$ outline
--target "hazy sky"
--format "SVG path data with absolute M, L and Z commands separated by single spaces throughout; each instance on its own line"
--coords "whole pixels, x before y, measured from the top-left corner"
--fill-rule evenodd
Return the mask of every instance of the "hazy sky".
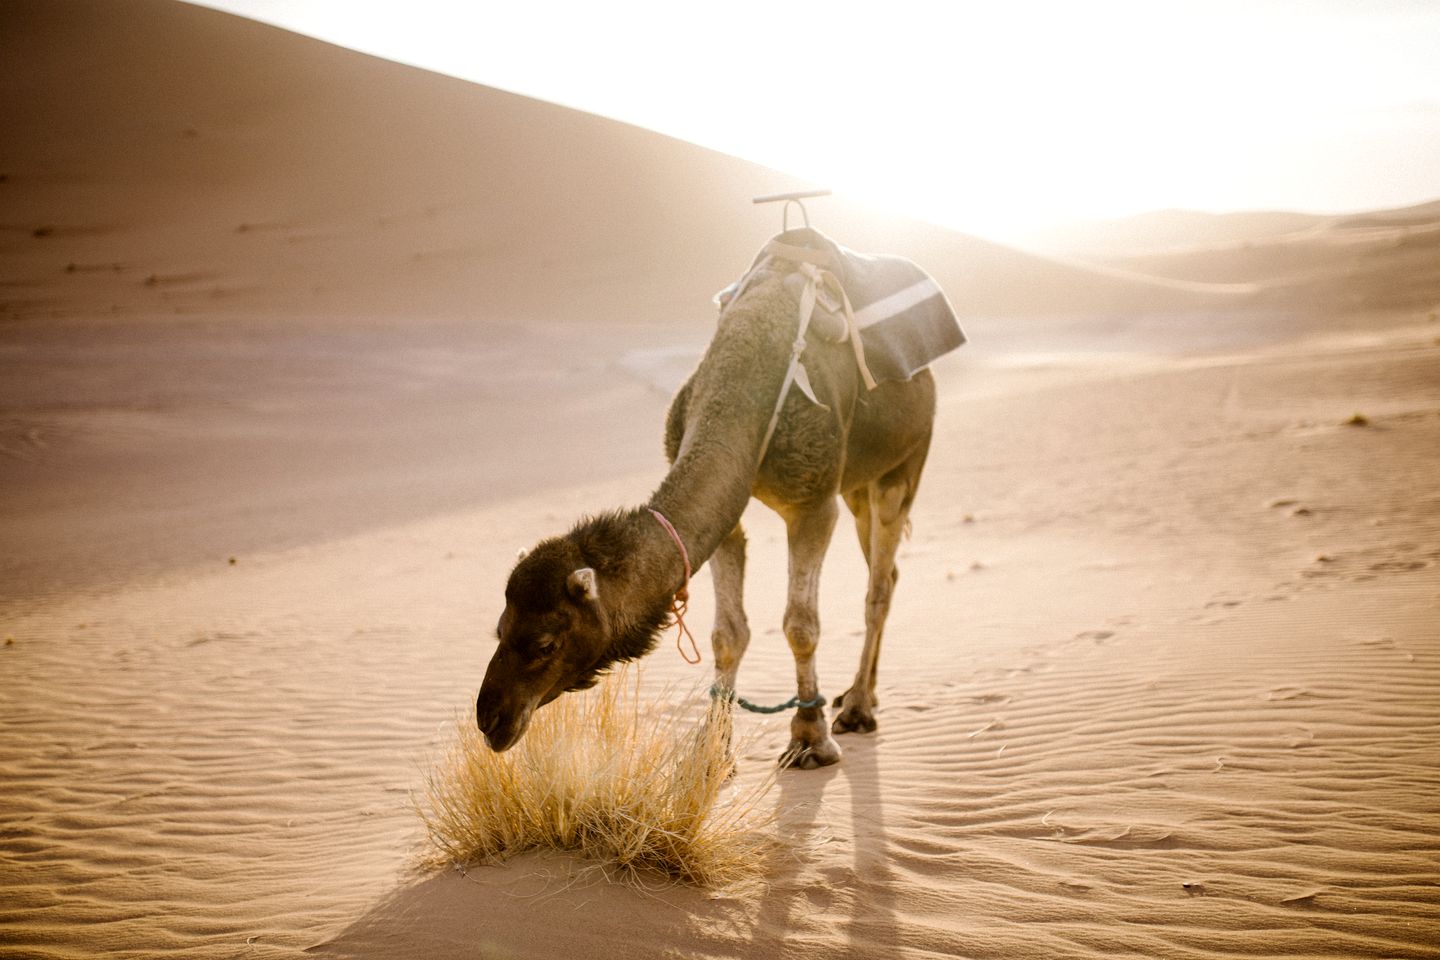
M 926 3 L 907 0 L 694 4 L 681 1 L 596 3 L 309 0 L 203 0 L 210 5 L 379 55 L 637 124 L 765 164 L 959 228 L 1004 237 L 1056 220 L 1122 215 L 1160 208 L 1346 210 L 1399 205 L 1440 197 L 1440 0 L 1263 0 Z

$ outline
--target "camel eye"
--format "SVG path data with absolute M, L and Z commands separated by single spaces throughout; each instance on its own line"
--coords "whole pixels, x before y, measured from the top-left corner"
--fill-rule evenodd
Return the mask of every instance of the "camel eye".
M 547 633 L 539 636 L 533 641 L 534 650 L 538 654 L 544 655 L 550 653 L 556 645 L 556 638 L 554 634 Z

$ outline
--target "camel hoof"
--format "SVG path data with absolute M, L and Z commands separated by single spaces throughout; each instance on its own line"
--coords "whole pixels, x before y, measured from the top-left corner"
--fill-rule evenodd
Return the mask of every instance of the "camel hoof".
M 780 757 L 781 766 L 808 770 L 835 764 L 841 759 L 841 749 L 833 739 L 828 738 L 818 743 L 809 743 L 799 740 L 792 740 L 785 753 Z
M 832 733 L 841 734 L 854 732 L 863 733 L 870 733 L 878 729 L 878 724 L 872 712 L 855 708 L 848 708 L 835 717 L 832 726 Z
M 723 775 L 722 784 L 726 786 L 730 786 L 736 781 L 739 771 L 738 761 L 732 756 L 725 763 L 722 769 Z

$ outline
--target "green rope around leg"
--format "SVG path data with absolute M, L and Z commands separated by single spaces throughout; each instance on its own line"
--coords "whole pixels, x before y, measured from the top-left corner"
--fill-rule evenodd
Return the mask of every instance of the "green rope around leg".
M 823 707 L 826 703 L 826 698 L 821 695 L 812 700 L 802 700 L 797 696 L 781 704 L 773 706 L 766 706 L 755 704 L 738 695 L 733 691 L 716 685 L 711 687 L 709 695 L 713 698 L 722 698 L 737 704 L 744 709 L 751 712 L 762 714 L 775 714 L 794 708 L 810 708 Z

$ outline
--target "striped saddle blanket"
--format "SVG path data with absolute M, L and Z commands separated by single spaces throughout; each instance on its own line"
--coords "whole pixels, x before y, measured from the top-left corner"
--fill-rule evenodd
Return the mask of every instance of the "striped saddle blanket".
M 813 292 L 815 305 L 808 329 L 825 340 L 844 343 L 858 329 L 860 347 L 855 353 L 868 382 L 902 381 L 966 341 L 953 309 L 939 285 L 915 263 L 902 257 L 864 255 L 847 249 L 816 230 L 807 227 L 782 232 L 763 247 L 745 276 L 716 296 L 722 310 L 761 272 L 783 272 L 787 289 L 802 303 L 807 285 Z

